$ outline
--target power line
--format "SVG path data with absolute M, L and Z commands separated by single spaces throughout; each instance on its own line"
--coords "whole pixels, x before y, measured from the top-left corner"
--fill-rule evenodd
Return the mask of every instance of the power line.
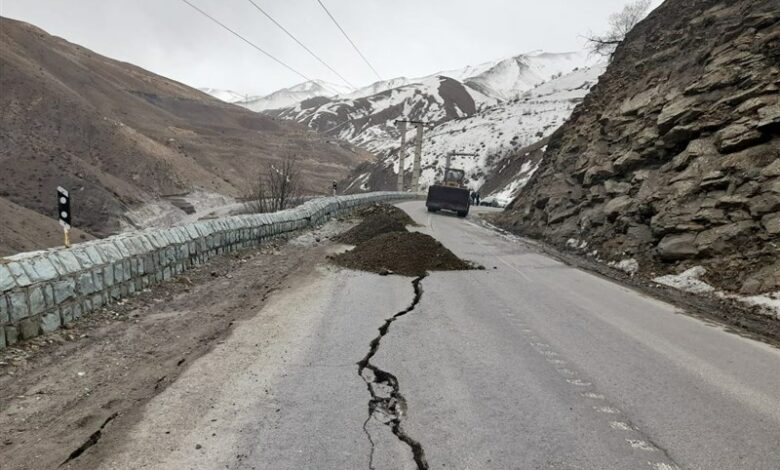
M 319 4 L 338 28 L 363 60 L 371 69 L 380 80 L 382 80 L 382 78 L 375 68 L 371 64 L 368 60 L 363 54 L 345 31 L 340 25 L 321 0 L 316 0 Z
M 216 19 L 187 0 L 180 0 L 184 3 L 188 5 L 223 28 L 254 48 L 284 67 L 305 79 L 306 81 L 310 81 L 311 79 L 305 75 L 261 48 Z
M 277 26 L 311 55 L 353 89 L 357 88 L 345 78 L 337 71 L 322 59 L 299 40 L 289 31 L 277 21 L 268 13 L 252 0 L 248 0 L 253 6 Z

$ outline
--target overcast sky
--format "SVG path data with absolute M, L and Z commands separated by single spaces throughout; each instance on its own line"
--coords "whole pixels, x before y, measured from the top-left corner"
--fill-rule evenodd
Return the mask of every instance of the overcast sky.
M 604 31 L 610 13 L 620 10 L 627 0 L 322 0 L 384 79 L 400 76 L 415 77 L 540 49 L 552 52 L 583 50 L 582 35 L 590 31 Z M 110 57 L 128 62 L 196 87 L 215 87 L 253 94 L 263 94 L 304 81 L 300 77 L 278 65 L 192 9 L 180 0 L 0 0 L 0 15 L 29 22 L 51 33 Z M 315 0 L 253 0 L 351 82 L 360 86 L 376 81 L 376 77 L 361 60 Z M 340 83 L 340 79 L 309 55 L 245 0 L 189 0 L 205 11 L 309 77 Z M 662 1 L 654 0 L 653 7 Z

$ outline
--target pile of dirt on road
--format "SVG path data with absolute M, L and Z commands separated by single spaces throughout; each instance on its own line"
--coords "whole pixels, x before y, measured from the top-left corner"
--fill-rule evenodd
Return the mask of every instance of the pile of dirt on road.
M 348 268 L 379 273 L 392 273 L 413 276 L 421 276 L 430 271 L 441 271 L 473 269 L 470 264 L 460 259 L 436 240 L 428 235 L 416 232 L 398 231 L 380 235 L 359 244 L 353 249 L 332 258 L 335 263 Z
M 357 210 L 355 216 L 363 218 L 361 223 L 339 236 L 335 238 L 336 241 L 347 244 L 356 245 L 369 240 L 381 234 L 396 232 L 406 232 L 406 226 L 415 224 L 413 220 L 403 211 L 396 207 L 388 205 L 373 205 Z

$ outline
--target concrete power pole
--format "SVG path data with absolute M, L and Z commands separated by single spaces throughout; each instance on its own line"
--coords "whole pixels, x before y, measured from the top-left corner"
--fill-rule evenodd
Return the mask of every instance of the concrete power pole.
M 404 192 L 404 174 L 405 152 L 406 123 L 407 121 L 396 121 L 399 127 L 401 134 L 401 145 L 398 152 L 399 154 L 399 168 L 398 173 L 397 192 Z
M 411 186 L 412 184 L 412 191 L 416 193 L 420 191 L 419 182 L 421 167 L 421 153 L 424 124 L 421 122 L 415 123 L 417 132 L 416 135 L 416 143 L 414 160 Z
M 429 124 L 423 121 L 403 120 L 396 120 L 395 122 L 402 130 L 401 162 L 404 159 L 403 150 L 405 143 L 405 123 L 415 124 L 417 131 L 415 153 L 413 167 L 411 187 L 412 191 L 419 192 L 419 181 L 421 170 L 421 156 L 423 132 L 424 127 Z M 399 188 L 402 180 L 402 175 L 399 171 Z

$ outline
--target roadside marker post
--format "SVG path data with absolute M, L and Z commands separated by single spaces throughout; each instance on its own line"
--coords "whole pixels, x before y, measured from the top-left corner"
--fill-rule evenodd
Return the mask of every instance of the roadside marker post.
M 64 235 L 64 244 L 66 248 L 70 247 L 69 231 L 71 227 L 71 213 L 69 192 L 64 188 L 58 185 L 57 189 L 58 209 L 58 214 L 59 224 L 63 227 Z

